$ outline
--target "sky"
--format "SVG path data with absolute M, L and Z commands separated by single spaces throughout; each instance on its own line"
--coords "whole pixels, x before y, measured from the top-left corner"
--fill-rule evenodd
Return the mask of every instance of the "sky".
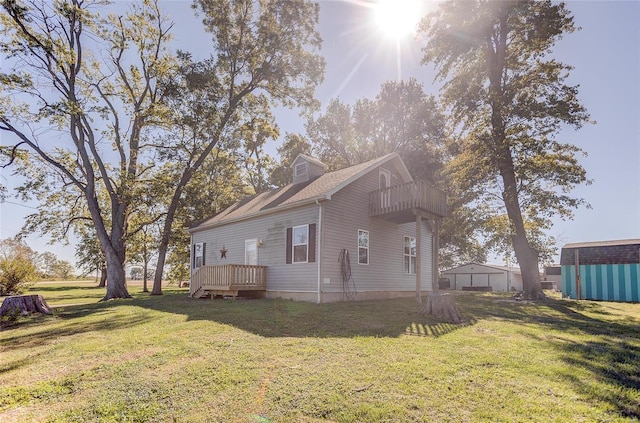
M 572 193 L 587 200 L 591 207 L 576 210 L 574 218 L 568 221 L 556 220 L 550 234 L 557 238 L 559 248 L 565 243 L 640 238 L 640 1 L 567 1 L 567 6 L 581 30 L 567 35 L 555 45 L 555 55 L 559 60 L 574 67 L 569 79 L 570 84 L 579 84 L 579 98 L 596 123 L 587 125 L 578 131 L 568 129 L 560 133 L 556 139 L 578 146 L 589 155 L 580 161 L 593 184 L 578 187 Z M 397 39 L 385 33 L 377 22 L 372 2 L 361 0 L 353 1 L 321 0 L 319 31 L 323 41 L 321 52 L 326 60 L 325 78 L 315 95 L 324 107 L 334 97 L 349 105 L 362 98 L 374 98 L 385 81 L 415 78 L 424 85 L 425 92 L 438 96 L 439 83 L 434 81 L 433 68 L 421 64 L 423 36 L 410 35 Z M 193 52 L 197 57 L 206 58 L 211 52 L 210 37 L 205 33 L 190 7 L 191 1 L 161 1 L 161 5 L 175 22 L 174 33 L 176 48 Z M 24 204 L 14 198 L 8 198 L 0 207 L 0 238 L 12 237 L 20 230 L 25 216 L 33 212 L 35 204 Z M 296 110 L 280 110 L 276 113 L 282 137 L 287 132 L 304 133 L 304 120 Z M 48 245 L 45 238 L 28 237 L 26 243 L 39 252 L 52 251 L 62 259 L 75 263 L 73 246 Z M 12 185 L 11 172 L 4 169 L 0 175 L 2 183 Z M 274 155 L 279 141 L 266 146 L 268 153 Z M 431 7 L 433 3 L 427 1 L 422 4 L 423 9 Z

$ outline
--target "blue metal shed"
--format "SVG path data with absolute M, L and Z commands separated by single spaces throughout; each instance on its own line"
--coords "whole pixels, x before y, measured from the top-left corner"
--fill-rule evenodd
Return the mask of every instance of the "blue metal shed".
M 609 301 L 640 302 L 640 239 L 625 240 L 597 242 L 574 243 L 565 245 L 562 249 L 560 262 L 561 266 L 562 288 L 563 297 Z

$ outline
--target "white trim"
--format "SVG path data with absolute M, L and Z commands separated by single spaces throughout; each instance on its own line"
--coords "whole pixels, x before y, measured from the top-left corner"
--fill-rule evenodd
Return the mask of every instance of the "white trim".
M 357 261 L 359 265 L 369 265 L 371 261 L 370 254 L 370 230 L 358 229 L 357 238 Z M 366 248 L 367 252 L 367 262 L 365 263 L 361 263 L 360 260 L 360 248 Z M 360 244 L 360 232 L 366 232 L 367 246 L 365 247 L 361 247 Z
M 292 226 L 292 230 L 291 249 L 292 247 L 291 256 L 291 260 L 292 264 L 308 263 L 309 255 L 309 224 L 305 224 L 304 225 Z M 296 244 L 295 239 L 295 232 L 296 228 L 301 228 L 306 227 L 306 243 L 302 243 Z M 295 246 L 306 245 L 306 256 L 304 261 L 295 261 Z
M 403 272 L 404 275 L 410 275 L 415 276 L 417 272 L 415 271 L 416 267 L 418 251 L 417 250 L 417 241 L 415 236 L 403 235 L 402 248 L 403 258 L 402 262 Z M 416 250 L 415 255 L 411 255 L 411 239 L 413 239 L 416 246 Z M 405 254 L 405 239 L 409 237 L 409 254 Z M 409 272 L 407 272 L 404 266 L 405 264 L 405 257 L 409 257 Z M 414 272 L 412 273 L 410 272 L 411 268 L 411 260 L 412 256 L 414 260 Z
M 247 263 L 247 252 L 248 252 L 247 248 L 247 244 L 250 243 L 255 243 L 256 261 L 255 265 L 258 265 L 259 261 L 258 252 L 259 251 L 258 246 L 258 240 L 259 239 L 255 238 L 253 239 L 246 239 L 245 242 L 244 263 L 246 265 L 250 265 L 250 263 Z
M 316 256 L 316 261 L 318 265 L 317 270 L 317 274 L 318 282 L 317 280 L 318 288 L 318 295 L 317 302 L 319 305 L 322 301 L 322 287 L 321 278 L 322 246 L 322 237 L 323 203 L 316 201 L 319 207 L 317 228 L 316 243 L 317 241 Z
M 194 260 L 192 261 L 192 265 L 194 269 L 198 269 L 204 265 L 205 256 L 204 258 L 204 248 L 205 243 L 203 242 L 198 242 L 200 243 L 191 244 L 194 246 L 193 250 L 195 250 L 194 253 Z M 199 257 L 201 259 L 200 261 L 200 265 L 198 265 L 198 261 Z M 200 254 L 198 254 L 198 249 L 199 251 Z
M 299 153 L 296 157 L 291 164 L 291 166 L 295 166 L 296 162 L 300 159 L 301 159 L 307 162 L 313 163 L 322 167 L 326 170 L 329 166 L 315 158 L 310 156 L 303 153 Z
M 387 170 L 386 168 L 380 167 L 378 177 L 379 189 L 388 188 L 391 186 L 391 171 Z M 380 182 L 380 178 L 383 174 L 384 175 L 386 179 L 386 186 L 381 186 Z
M 371 164 L 329 191 L 325 192 L 324 196 L 330 197 L 345 187 L 377 167 L 393 160 L 400 175 L 405 183 L 413 181 L 413 179 L 400 157 L 399 154 L 394 152 L 377 160 L 373 160 Z
M 194 261 L 192 244 L 193 246 L 193 236 L 191 233 L 190 237 L 189 258 L 189 267 L 190 271 L 189 284 L 189 295 L 190 297 L 194 294 L 193 289 L 194 285 L 192 280 L 194 271 L 193 266 Z

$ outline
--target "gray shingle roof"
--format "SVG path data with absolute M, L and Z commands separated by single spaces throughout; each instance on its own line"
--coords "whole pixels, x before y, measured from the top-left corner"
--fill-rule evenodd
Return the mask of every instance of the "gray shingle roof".
M 633 245 L 637 244 L 640 245 L 640 239 L 627 239 L 625 240 L 617 240 L 603 241 L 589 242 L 569 243 L 563 246 L 563 248 L 571 248 L 592 247 L 612 246 L 617 245 Z
M 640 239 L 629 239 L 625 240 L 618 240 L 594 242 L 587 242 L 566 244 L 562 249 L 561 254 L 561 265 L 575 265 L 575 251 L 579 250 L 579 264 L 584 265 L 613 264 L 627 264 L 640 262 Z
M 326 173 L 316 178 L 304 183 L 293 184 L 249 197 L 238 202 L 216 215 L 191 228 L 189 232 L 194 232 L 205 228 L 235 221 L 242 220 L 259 215 L 286 209 L 306 204 L 329 197 L 375 167 L 390 160 L 399 158 L 398 153 L 392 153 L 385 156 L 343 169 L 337 171 Z M 410 177 L 406 171 L 406 177 Z

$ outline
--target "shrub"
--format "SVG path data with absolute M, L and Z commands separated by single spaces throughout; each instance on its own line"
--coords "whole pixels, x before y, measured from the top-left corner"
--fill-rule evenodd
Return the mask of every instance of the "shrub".
M 36 272 L 35 266 L 32 264 L 34 263 L 27 258 L 17 256 L 19 257 L 5 258 L 0 258 L 0 295 L 4 296 L 22 293 L 27 286 L 28 282 L 31 282 L 35 276 Z
M 27 283 L 33 281 L 36 275 L 35 257 L 38 255 L 19 239 L 5 239 L 0 241 L 0 295 L 4 296 L 7 295 L 19 294 L 25 289 Z

